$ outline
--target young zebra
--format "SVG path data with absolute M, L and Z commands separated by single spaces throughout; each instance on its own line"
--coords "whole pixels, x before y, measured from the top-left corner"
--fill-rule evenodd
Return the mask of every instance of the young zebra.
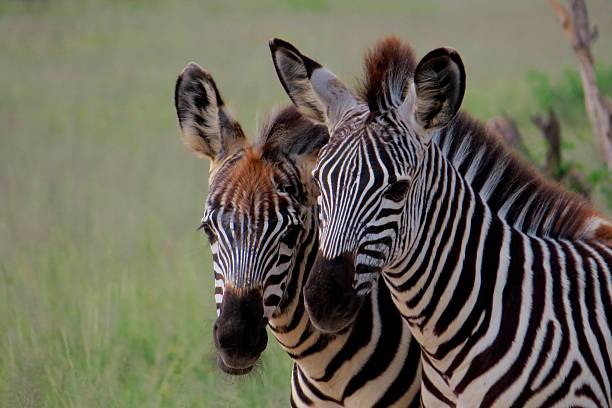
M 311 174 L 319 148 L 328 141 L 327 129 L 306 119 L 293 107 L 274 111 L 260 130 L 259 140 L 252 146 L 225 105 L 211 76 L 193 62 L 180 75 L 176 84 L 175 103 L 183 140 L 195 154 L 211 159 L 209 191 L 201 226 L 208 236 L 212 248 L 215 280 L 215 295 L 218 317 L 214 325 L 214 342 L 218 352 L 217 363 L 224 372 L 235 375 L 248 374 L 267 345 L 266 322 L 281 345 L 294 360 L 291 406 L 399 406 L 418 406 L 420 398 L 420 349 L 396 309 L 384 284 L 376 282 L 351 326 L 337 334 L 326 334 L 313 327 L 304 308 L 302 288 L 314 261 L 318 244 L 317 189 Z
M 397 306 L 423 350 L 423 399 L 425 406 L 598 406 L 611 406 L 612 312 L 612 225 L 577 198 L 544 181 L 496 141 L 477 121 L 458 111 L 465 89 L 465 71 L 458 53 L 446 47 L 431 51 L 416 66 L 411 49 L 393 37 L 380 42 L 365 59 L 365 79 L 357 97 L 329 71 L 282 40 L 272 40 L 271 51 L 281 83 L 300 111 L 330 128 L 330 141 L 321 151 L 313 174 L 320 187 L 320 250 L 304 290 L 306 306 L 314 325 L 330 331 L 349 325 L 377 277 L 382 273 Z M 338 292 L 351 299 L 337 304 Z

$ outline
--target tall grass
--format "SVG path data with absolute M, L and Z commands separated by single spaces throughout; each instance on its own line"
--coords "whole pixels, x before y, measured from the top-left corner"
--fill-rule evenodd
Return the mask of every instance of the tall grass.
M 274 35 L 294 41 L 349 82 L 360 70 L 360 56 L 366 46 L 382 34 L 395 33 L 413 42 L 421 55 L 429 48 L 449 43 L 462 51 L 469 73 L 467 107 L 483 118 L 505 110 L 513 114 L 533 105 L 524 76 L 530 69 L 545 69 L 558 76 L 558 66 L 574 61 L 549 9 L 525 0 L 494 6 L 484 0 L 452 3 L 418 1 L 401 5 L 395 2 L 336 2 L 320 0 L 305 8 L 301 2 L 273 0 L 257 3 L 244 0 L 201 2 L 187 0 L 174 2 L 33 0 L 29 1 L 0 0 L 0 406 L 106 407 L 119 406 L 237 406 L 270 407 L 287 405 L 290 363 L 272 338 L 257 373 L 245 379 L 228 379 L 216 369 L 211 330 L 214 314 L 210 253 L 204 238 L 196 231 L 206 191 L 207 163 L 191 158 L 179 142 L 172 102 L 174 81 L 181 68 L 191 59 L 210 69 L 226 99 L 252 135 L 255 131 L 255 120 L 275 104 L 287 102 L 271 68 L 266 41 Z M 600 25 L 601 43 L 611 37 L 611 6 L 603 0 L 590 5 Z M 516 27 L 504 28 L 508 16 L 523 16 L 520 36 L 533 35 L 533 41 L 515 49 Z M 604 64 L 612 61 L 610 47 L 596 49 Z M 592 155 L 594 147 L 587 144 L 576 155 Z

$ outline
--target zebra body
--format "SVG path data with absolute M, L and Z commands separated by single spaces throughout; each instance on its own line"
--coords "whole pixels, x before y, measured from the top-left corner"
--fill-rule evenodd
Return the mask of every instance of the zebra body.
M 612 316 L 610 270 L 612 251 L 611 247 L 589 240 L 573 240 L 533 236 L 516 229 L 492 212 L 483 200 L 444 158 L 436 144 L 431 143 L 428 155 L 437 174 L 430 178 L 424 175 L 414 187 L 424 196 L 420 199 L 432 213 L 419 227 L 414 241 L 420 244 L 404 250 L 405 255 L 383 272 L 397 306 L 410 325 L 415 338 L 423 347 L 425 364 L 443 377 L 457 399 L 445 401 L 448 405 L 469 406 L 610 406 L 610 389 L 612 346 L 608 317 Z M 452 217 L 443 217 L 448 208 L 456 209 Z
M 211 245 L 215 278 L 215 296 L 218 317 L 213 334 L 218 353 L 218 366 L 228 374 L 246 374 L 266 347 L 266 335 L 260 328 L 267 326 L 294 362 L 291 383 L 291 406 L 307 407 L 418 406 L 420 399 L 420 349 L 393 303 L 386 285 L 375 282 L 354 323 L 339 333 L 327 334 L 313 326 L 305 309 L 302 292 L 316 256 L 318 245 L 318 212 L 316 202 L 317 190 L 310 173 L 318 151 L 328 138 L 326 129 L 302 117 L 295 108 L 280 109 L 272 113 L 261 129 L 257 142 L 252 145 L 247 142 L 239 126 L 225 106 L 210 75 L 195 64 L 189 64 L 177 81 L 177 112 L 184 140 L 192 150 L 212 159 L 209 191 L 202 223 Z
M 329 126 L 331 140 L 321 151 L 314 175 L 320 186 L 320 241 L 318 258 L 303 292 L 314 324 L 332 328 L 345 326 L 358 311 L 359 299 L 368 294 L 372 282 L 382 275 L 398 308 L 423 350 L 422 398 L 425 406 L 611 406 L 612 348 L 610 321 L 612 314 L 612 225 L 586 204 L 541 180 L 463 113 L 456 116 L 465 90 L 465 71 L 455 50 L 444 48 L 430 52 L 416 65 L 410 49 L 394 38 L 383 41 L 366 57 L 366 79 L 358 98 L 330 72 L 283 41 L 276 42 L 276 69 L 287 93 L 304 114 Z M 317 308 L 314 300 L 345 288 L 356 300 L 343 309 L 330 303 L 325 311 Z M 338 269 L 352 271 L 337 277 L 328 264 L 342 265 Z

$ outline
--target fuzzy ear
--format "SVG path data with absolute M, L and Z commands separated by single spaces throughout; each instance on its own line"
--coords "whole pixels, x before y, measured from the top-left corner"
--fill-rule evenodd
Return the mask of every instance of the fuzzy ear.
M 317 62 L 303 55 L 291 44 L 279 39 L 272 39 L 269 44 L 275 68 L 280 81 L 287 94 L 302 114 L 315 121 L 327 124 L 330 129 L 341 117 L 346 110 L 356 105 L 357 101 L 351 91 L 330 71 L 323 67 Z
M 268 117 L 260 129 L 260 141 L 264 157 L 274 157 L 279 154 L 293 157 L 296 161 L 309 160 L 315 161 L 319 151 L 329 140 L 329 134 L 326 126 L 317 123 L 307 118 L 303 115 L 293 106 L 287 107 L 274 110 Z
M 446 126 L 458 111 L 461 105 L 465 90 L 465 70 L 461 59 L 457 51 L 451 48 L 443 47 L 429 52 L 419 63 L 415 71 L 413 88 L 411 101 L 405 101 L 405 103 L 414 103 L 412 109 L 416 123 L 426 131 L 438 129 Z
M 242 146 L 246 139 L 240 125 L 233 117 L 223 101 L 214 81 L 208 72 L 193 62 L 188 64 L 178 77 L 175 88 L 175 106 L 183 140 L 186 145 L 199 157 L 208 157 L 214 161 L 221 159 Z
M 261 128 L 259 141 L 263 158 L 274 163 L 284 163 L 287 157 L 294 162 L 299 172 L 304 194 L 304 203 L 310 205 L 314 204 L 319 193 L 317 185 L 313 181 L 312 171 L 315 166 L 320 149 L 329 142 L 329 134 L 326 126 L 315 122 L 302 115 L 294 105 L 272 111 Z M 292 190 L 292 186 L 284 186 L 288 187 Z

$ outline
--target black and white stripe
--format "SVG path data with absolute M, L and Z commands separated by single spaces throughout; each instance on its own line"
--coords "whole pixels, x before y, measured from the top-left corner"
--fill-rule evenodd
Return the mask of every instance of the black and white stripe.
M 341 334 L 324 334 L 312 325 L 304 307 L 302 288 L 314 261 L 318 247 L 318 213 L 314 198 L 291 196 L 284 192 L 277 191 L 265 201 L 255 201 L 247 208 L 236 205 L 231 199 L 242 195 L 225 182 L 242 159 L 243 151 L 220 167 L 211 185 L 203 222 L 209 230 L 217 287 L 215 296 L 219 310 L 223 301 L 223 286 L 229 284 L 234 288 L 261 287 L 263 292 L 264 314 L 269 320 L 269 327 L 281 345 L 295 362 L 292 377 L 292 406 L 418 406 L 420 382 L 420 350 L 395 307 L 386 286 L 375 283 L 355 323 Z M 276 170 L 275 177 L 284 180 L 284 190 L 305 191 L 313 189 L 302 184 L 312 182 L 299 179 L 301 169 L 288 155 L 276 155 L 270 160 Z M 295 234 L 287 232 L 296 227 L 300 231 Z M 309 206 L 302 203 L 311 202 Z
M 455 116 L 463 95 L 465 76 L 457 51 L 445 48 L 432 51 L 418 65 L 406 88 L 397 93 L 396 87 L 388 85 L 381 92 L 395 93 L 395 97 L 377 98 L 378 110 L 371 110 L 372 100 L 355 99 L 343 105 L 343 118 L 330 124 L 330 141 L 322 150 L 314 174 L 320 186 L 321 264 L 349 256 L 354 261 L 354 290 L 360 297 L 367 296 L 367 282 L 382 274 L 394 301 L 423 350 L 423 400 L 426 406 L 611 406 L 612 317 L 612 225 L 579 200 L 545 183 L 486 134 L 476 122 L 462 114 Z M 323 108 L 335 110 L 335 101 L 325 97 L 328 88 L 341 86 L 338 79 L 316 82 L 317 69 L 311 75 L 311 85 Z M 318 280 L 335 279 L 314 269 L 309 278 Z
M 266 319 L 272 333 L 294 361 L 291 398 L 291 406 L 342 407 L 402 407 L 419 405 L 421 373 L 420 349 L 394 305 L 387 286 L 375 282 L 355 322 L 341 333 L 325 334 L 313 326 L 305 309 L 302 291 L 318 250 L 317 188 L 310 174 L 319 149 L 328 139 L 327 129 L 302 117 L 294 107 L 279 110 L 272 114 L 261 130 L 259 140 L 253 145 L 247 142 L 238 124 L 224 104 L 211 76 L 195 64 L 189 64 L 178 79 L 176 91 L 176 106 L 184 141 L 195 154 L 211 158 L 210 188 L 201 225 L 211 244 L 218 320 L 215 324 L 215 343 L 226 355 L 246 352 L 250 358 L 261 350 L 238 350 L 246 344 L 265 345 L 265 341 L 242 341 L 240 338 L 258 335 L 250 330 Z M 245 374 L 251 367 L 235 367 L 219 358 L 221 368 L 232 374 Z M 219 341 L 219 333 L 226 325 L 234 336 L 239 331 L 238 339 Z

